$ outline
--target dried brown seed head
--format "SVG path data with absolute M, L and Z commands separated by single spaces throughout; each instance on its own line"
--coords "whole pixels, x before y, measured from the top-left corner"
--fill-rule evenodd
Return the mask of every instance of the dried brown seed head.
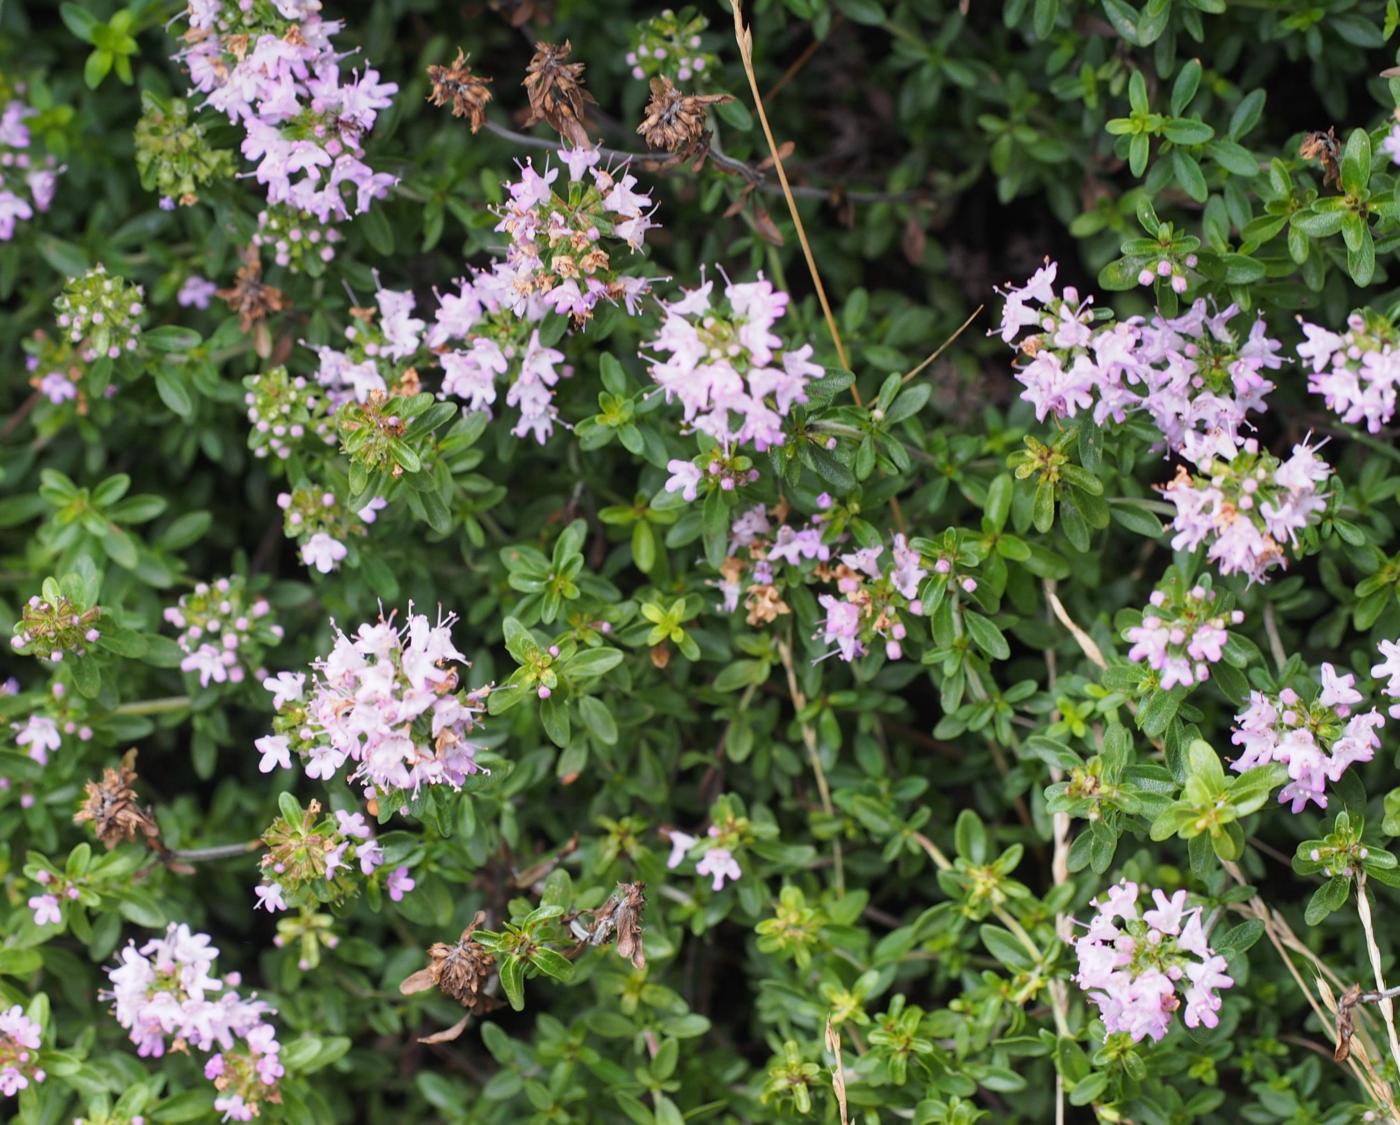
M 487 1012 L 499 1002 L 484 992 L 484 986 L 496 972 L 494 956 L 474 940 L 473 934 L 484 922 L 484 914 L 479 912 L 454 944 L 436 943 L 427 950 L 428 966 L 412 974 L 400 984 L 401 994 L 409 995 L 435 987 L 446 996 L 456 1000 L 470 1012 Z
M 651 94 L 642 123 L 636 130 L 650 148 L 685 155 L 709 147 L 706 126 L 706 106 L 732 101 L 731 95 L 686 95 L 677 90 L 665 75 L 654 77 L 650 84 Z
M 250 246 L 245 252 L 243 264 L 236 273 L 234 285 L 227 289 L 218 290 L 217 294 L 239 317 L 241 330 L 246 333 L 258 326 L 272 313 L 282 311 L 286 306 L 284 296 L 280 289 L 263 282 L 261 261 L 256 248 Z
M 123 758 L 118 769 L 106 768 L 100 781 L 87 781 L 84 802 L 74 819 L 74 823 L 92 822 L 98 839 L 109 849 L 120 843 L 136 840 L 139 835 L 145 840 L 157 840 L 159 829 L 149 808 L 141 805 L 134 787 L 138 779 L 134 766 L 137 750 L 131 749 Z
M 450 104 L 453 116 L 468 118 L 474 135 L 485 123 L 485 107 L 493 98 L 488 86 L 492 79 L 473 74 L 467 62 L 468 57 L 459 46 L 456 58 L 450 66 L 434 65 L 428 67 L 428 76 L 433 86 L 427 100 L 440 107 Z
M 523 82 L 530 102 L 530 112 L 525 122 L 528 127 L 544 119 L 568 142 L 576 146 L 587 146 L 590 142 L 582 122 L 585 104 L 594 100 L 582 84 L 583 63 L 566 61 L 572 51 L 571 42 L 567 40 L 561 45 L 538 42 Z

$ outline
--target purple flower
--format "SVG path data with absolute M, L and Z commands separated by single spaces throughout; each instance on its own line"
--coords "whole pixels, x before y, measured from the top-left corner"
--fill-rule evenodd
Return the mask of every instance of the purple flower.
M 40 926 L 61 924 L 62 916 L 59 899 L 54 894 L 43 894 L 28 898 L 27 904 L 33 912 L 35 925 Z
M 283 897 L 283 889 L 279 883 L 263 883 L 255 887 L 255 893 L 258 900 L 255 907 L 263 909 L 270 913 L 287 910 L 287 905 Z
M 301 547 L 301 556 L 304 563 L 314 568 L 323 574 L 328 574 L 337 569 L 340 563 L 348 553 L 345 545 L 323 532 L 317 532 Z
M 696 866 L 697 874 L 713 876 L 712 889 L 717 892 L 723 888 L 726 879 L 734 881 L 741 877 L 742 871 L 729 850 L 721 847 L 710 847 Z
M 46 716 L 36 714 L 31 716 L 22 724 L 10 724 L 15 733 L 15 743 L 21 747 L 26 747 L 30 758 L 42 765 L 47 764 L 49 751 L 58 751 L 61 744 L 59 730 L 54 720 Z
M 259 763 L 260 772 L 267 773 L 276 768 L 287 769 L 291 768 L 289 741 L 286 736 L 262 736 L 255 741 L 255 747 L 262 756 Z
M 667 493 L 681 492 L 683 500 L 693 503 L 697 497 L 697 489 L 702 476 L 700 468 L 688 460 L 672 459 L 667 463 L 667 470 L 671 475 L 664 485 Z
M 216 283 L 200 276 L 192 274 L 186 278 L 177 294 L 177 303 L 182 307 L 192 307 L 203 310 L 208 307 L 218 288 Z
M 273 708 L 279 710 L 289 703 L 300 700 L 303 695 L 306 678 L 305 673 L 293 673 L 284 671 L 273 677 L 265 678 L 262 682 L 263 688 L 273 694 Z
M 409 868 L 405 866 L 400 866 L 391 873 L 387 880 L 387 891 L 392 901 L 398 902 L 416 886 L 416 882 L 409 874 Z
M 859 605 L 822 594 L 818 600 L 826 610 L 826 617 L 823 627 L 823 640 L 827 645 L 835 644 L 843 660 L 850 662 L 863 650 L 859 640 L 861 625 L 861 614 Z
M 671 849 L 667 862 L 668 869 L 674 869 L 684 860 L 689 849 L 696 843 L 696 837 L 674 829 L 669 832 L 669 841 Z

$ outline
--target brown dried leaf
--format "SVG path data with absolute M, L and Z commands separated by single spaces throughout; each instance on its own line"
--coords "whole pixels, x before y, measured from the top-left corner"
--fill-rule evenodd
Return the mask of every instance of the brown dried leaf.
M 774 222 L 768 211 L 760 206 L 755 206 L 753 215 L 757 234 L 761 238 L 775 246 L 782 246 L 785 242 L 784 236 Z
M 413 995 L 433 988 L 437 985 L 432 968 L 423 968 L 413 973 L 401 982 L 399 988 L 402 995 Z
M 418 1038 L 418 1042 L 424 1044 L 434 1044 L 448 1042 L 455 1040 L 465 1031 L 470 1018 L 470 1012 L 461 1018 L 458 1022 L 449 1028 L 430 1035 Z
M 794 141 L 785 141 L 777 147 L 776 154 L 770 152 L 756 167 L 761 170 L 767 170 L 775 165 L 775 155 L 778 160 L 785 160 L 791 155 L 795 148 Z
M 927 237 L 923 225 L 919 220 L 917 212 L 912 210 L 905 224 L 901 239 L 901 249 L 907 261 L 916 266 L 922 264 L 927 248 Z

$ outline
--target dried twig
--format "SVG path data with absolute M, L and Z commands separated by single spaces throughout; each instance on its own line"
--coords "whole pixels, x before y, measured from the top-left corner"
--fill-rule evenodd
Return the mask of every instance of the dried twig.
M 780 660 L 785 672 L 791 702 L 798 717 L 801 733 L 818 789 L 823 810 L 828 816 L 834 816 L 834 809 L 827 780 L 822 766 L 815 732 L 811 725 L 799 715 L 808 703 L 797 681 L 791 646 L 786 639 L 778 639 L 777 646 Z M 839 839 L 833 838 L 833 868 L 837 895 L 844 894 L 844 877 L 843 854 Z
M 1397 1032 L 1393 1002 L 1384 980 L 1381 954 L 1376 940 L 1367 886 L 1367 875 L 1362 871 L 1357 878 L 1357 906 L 1376 985 L 1377 1002 L 1382 1019 L 1386 1029 L 1391 1057 L 1400 1069 L 1400 1036 Z
M 799 240 L 803 253 L 824 317 L 843 370 L 852 369 L 817 267 L 799 210 L 788 180 L 776 141 L 766 114 L 753 63 L 751 31 L 743 24 L 740 0 L 731 0 L 736 39 L 759 119 Z M 863 405 L 857 387 L 853 382 L 850 389 L 857 406 Z
M 907 384 L 936 360 L 947 348 L 953 344 L 982 312 L 986 306 L 980 304 L 975 311 L 933 352 L 924 360 L 902 377 L 902 384 Z

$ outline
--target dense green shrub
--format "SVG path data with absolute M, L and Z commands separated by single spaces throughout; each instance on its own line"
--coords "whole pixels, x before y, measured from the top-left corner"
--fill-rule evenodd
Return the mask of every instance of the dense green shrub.
M 333 1121 L 883 1121 L 1334 1122 L 1395 1119 L 1400 1051 L 1388 997 L 1400 805 L 1388 717 L 1400 692 L 1396 301 L 1386 269 L 1400 242 L 1395 2 L 785 0 L 671 13 L 545 0 L 347 4 L 298 0 L 11 3 L 0 6 L 0 339 L 0 624 L 13 628 L 0 695 L 0 1105 L 22 1122 Z

